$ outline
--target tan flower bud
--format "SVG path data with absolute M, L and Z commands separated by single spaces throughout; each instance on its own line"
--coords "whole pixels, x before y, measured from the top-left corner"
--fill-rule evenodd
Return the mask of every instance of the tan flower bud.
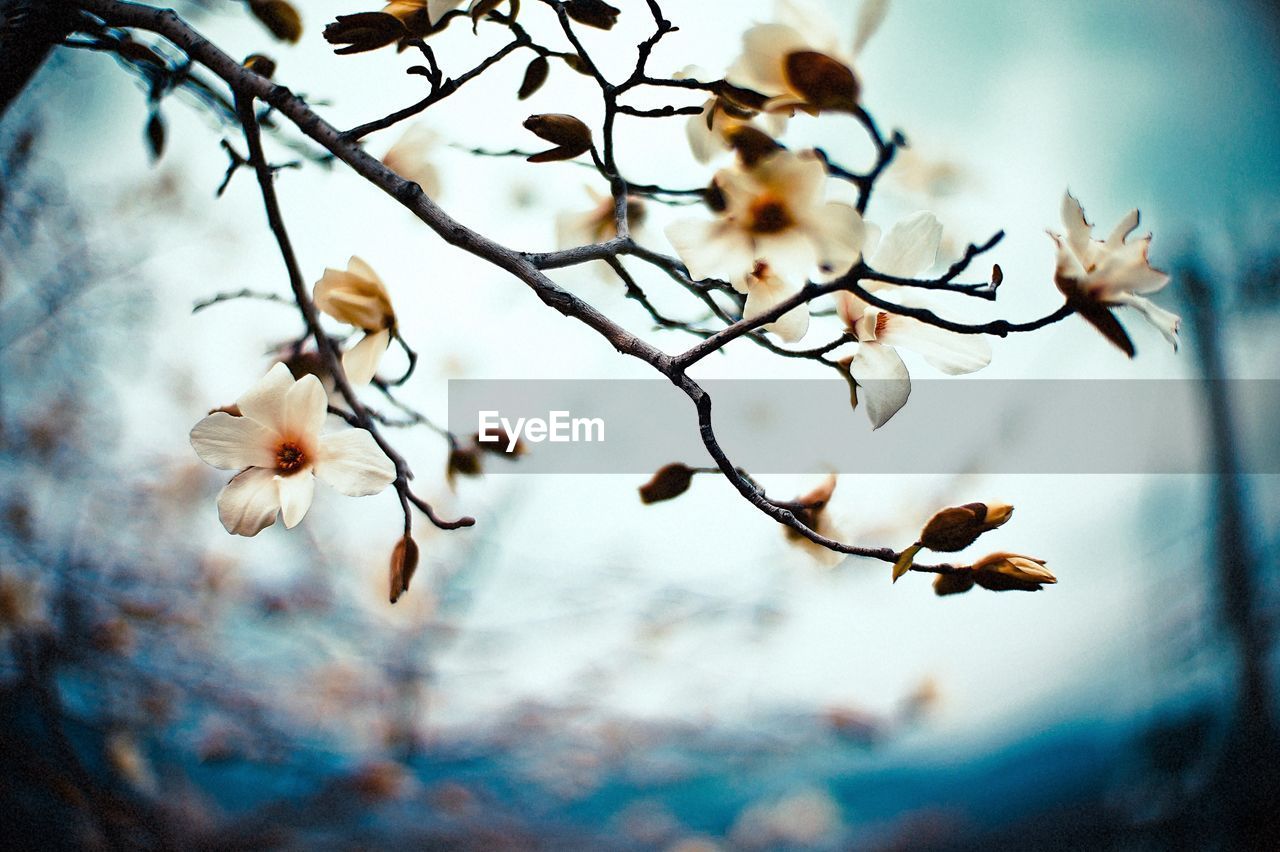
M 971 571 L 951 574 L 939 574 L 934 578 L 933 589 L 938 596 L 946 596 L 968 592 L 975 584 L 975 579 Z
M 483 465 L 479 450 L 476 446 L 468 447 L 459 447 L 452 448 L 447 463 L 446 478 L 450 485 L 454 483 L 458 475 L 474 477 L 483 474 Z
M 243 64 L 245 68 L 269 79 L 274 76 L 276 69 L 276 62 L 271 58 L 263 54 L 255 53 L 250 55 L 244 60 Z
M 998 552 L 988 555 L 971 566 L 974 582 L 986 589 L 994 591 L 1016 590 L 1027 591 L 1040 591 L 1043 585 L 1057 583 L 1056 577 L 1045 567 L 1045 562 L 1036 558 L 1005 552 Z
M 856 107 L 859 94 L 859 84 L 852 70 L 844 64 L 822 53 L 811 51 L 800 51 L 787 55 L 785 62 L 785 73 L 792 88 L 817 110 L 853 111 Z
M 749 125 L 743 125 L 733 129 L 726 134 L 726 140 L 732 149 L 737 153 L 742 164 L 746 168 L 752 168 L 758 163 L 783 148 L 775 140 L 759 129 Z
M 944 509 L 933 516 L 922 530 L 918 543 L 931 550 L 941 552 L 952 552 L 961 550 L 970 545 L 981 535 L 1007 522 L 1012 515 L 1013 507 L 1007 504 L 970 503 L 962 506 Z
M 368 12 L 349 15 L 339 15 L 336 21 L 327 25 L 323 33 L 325 40 L 340 47 L 335 48 L 335 53 L 345 55 L 374 50 L 394 43 L 410 34 L 404 23 L 398 17 L 381 12 Z
M 553 143 L 556 147 L 528 157 L 528 161 L 538 163 L 572 159 L 586 152 L 591 148 L 592 138 L 590 129 L 580 120 L 573 116 L 564 114 L 537 114 L 526 119 L 522 126 L 544 140 Z
M 251 12 L 279 40 L 294 43 L 300 40 L 302 33 L 302 22 L 299 12 L 286 0 L 249 0 L 248 4 Z
M 534 58 L 527 67 L 520 87 L 517 96 L 519 100 L 524 100 L 536 93 L 548 79 L 550 67 L 549 63 L 545 56 L 540 55 Z
M 620 10 L 601 0 L 568 0 L 563 4 L 565 10 L 569 17 L 580 23 L 604 30 L 610 30 L 616 24 Z
M 690 487 L 695 471 L 683 463 L 673 463 L 660 468 L 651 479 L 638 489 L 643 504 L 649 504 L 674 499 L 687 491 Z
M 395 604 L 402 595 L 408 591 L 411 580 L 416 570 L 419 559 L 419 549 L 414 539 L 410 535 L 406 535 L 398 541 L 393 550 L 390 562 L 390 603 Z

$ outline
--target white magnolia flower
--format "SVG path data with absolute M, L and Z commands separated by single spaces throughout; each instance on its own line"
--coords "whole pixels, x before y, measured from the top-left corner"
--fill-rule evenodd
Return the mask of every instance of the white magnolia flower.
M 588 186 L 585 190 L 595 205 L 590 210 L 579 212 L 563 212 L 556 216 L 556 233 L 558 248 L 565 249 L 605 242 L 617 236 L 614 199 L 611 195 L 603 194 Z M 643 225 L 647 212 L 642 200 L 634 196 L 627 199 L 628 223 L 633 232 Z
M 1162 290 L 1170 280 L 1167 274 L 1151 267 L 1148 256 L 1151 235 L 1130 241 L 1129 237 L 1138 227 L 1140 215 L 1136 208 L 1123 218 L 1104 241 L 1092 239 L 1092 229 L 1078 200 L 1068 190 L 1062 201 L 1062 218 L 1067 231 L 1066 237 L 1050 232 L 1057 246 L 1055 281 L 1058 288 L 1077 311 L 1131 357 L 1136 353 L 1127 334 L 1111 314 L 1108 308 L 1123 306 L 1135 308 L 1177 349 L 1180 317 L 1157 306 L 1144 296 Z
M 321 434 L 327 414 L 327 396 L 320 381 L 310 374 L 295 382 L 283 363 L 277 363 L 262 379 L 236 402 L 240 417 L 220 410 L 202 419 L 190 432 L 191 445 L 202 460 L 216 468 L 240 471 L 222 490 L 218 498 L 219 517 L 228 532 L 251 537 L 274 523 L 279 512 L 290 529 L 303 519 L 312 501 L 315 477 L 348 496 L 368 496 L 379 492 L 396 479 L 395 466 L 365 429 L 348 429 L 332 434 Z
M 851 376 L 858 385 L 874 428 L 879 428 L 905 405 L 911 390 L 910 374 L 896 349 L 900 347 L 916 352 L 937 369 L 949 375 L 972 373 L 987 366 L 991 358 L 991 348 L 986 336 L 962 334 L 941 329 L 920 320 L 875 308 L 852 294 L 841 291 L 836 294 L 838 313 L 857 338 L 859 347 L 847 366 Z M 901 278 L 915 278 L 925 273 L 935 264 L 943 229 L 941 224 L 932 213 L 920 212 L 899 222 L 877 244 L 875 226 L 868 226 L 869 238 L 864 248 L 870 268 L 885 275 Z M 873 280 L 863 286 L 869 292 L 905 289 Z
M 888 0 L 865 0 L 861 8 L 853 41 L 848 51 L 841 46 L 837 27 L 824 10 L 803 0 L 776 0 L 775 21 L 754 26 L 744 34 L 742 54 L 725 75 L 730 84 L 755 91 L 770 98 L 765 107 L 767 111 L 791 111 L 797 108 L 812 112 L 828 109 L 852 110 L 857 102 L 861 86 L 854 71 L 854 59 L 881 24 L 887 11 Z
M 314 286 L 314 300 L 318 309 L 341 322 L 364 330 L 365 337 L 342 355 L 343 369 L 351 383 L 358 385 L 366 384 L 373 379 L 383 356 L 390 345 L 396 329 L 396 319 L 387 290 L 380 279 L 368 264 L 358 257 L 352 256 L 349 261 L 347 271 L 341 271 L 327 268 L 319 282 Z
M 858 211 L 847 204 L 824 201 L 823 192 L 827 176 L 825 165 L 813 152 L 796 153 L 781 149 L 749 167 L 739 166 L 719 170 L 713 182 L 723 196 L 724 208 L 715 220 L 680 220 L 667 227 L 666 234 L 695 280 L 714 278 L 728 281 L 747 297 L 744 317 L 754 318 L 801 289 L 811 274 L 842 275 L 859 259 L 864 227 Z M 807 325 L 808 307 L 804 304 L 796 309 L 805 319 L 765 326 L 769 330 L 789 336 L 797 330 L 802 334 Z
M 409 127 L 382 157 L 382 163 L 402 177 L 418 184 L 427 196 L 434 198 L 439 196 L 441 189 L 439 170 L 433 162 L 431 156 L 438 142 L 437 134 L 423 123 L 415 123 Z

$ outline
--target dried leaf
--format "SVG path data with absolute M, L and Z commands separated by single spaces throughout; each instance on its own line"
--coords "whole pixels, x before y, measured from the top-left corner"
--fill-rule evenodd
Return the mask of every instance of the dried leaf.
M 646 505 L 673 499 L 689 490 L 695 471 L 683 463 L 673 463 L 660 468 L 649 481 L 639 488 L 641 500 Z

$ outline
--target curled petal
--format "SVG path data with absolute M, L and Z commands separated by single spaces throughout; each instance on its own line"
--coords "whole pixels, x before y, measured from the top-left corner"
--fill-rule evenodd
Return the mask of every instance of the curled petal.
M 360 342 L 343 354 L 342 361 L 344 372 L 351 383 L 358 386 L 367 384 L 374 378 L 381 361 L 391 342 L 391 332 L 386 329 L 365 335 Z
M 1179 346 L 1178 334 L 1180 325 L 1180 316 L 1161 308 L 1145 297 L 1127 294 L 1122 294 L 1116 298 L 1120 303 L 1138 310 L 1149 323 L 1158 330 L 1177 352 Z
M 277 488 L 282 517 L 286 528 L 292 528 L 300 522 L 308 511 L 313 498 L 315 477 L 309 472 L 305 470 L 290 476 L 275 476 L 275 483 Z
M 220 519 L 227 533 L 251 537 L 273 524 L 281 506 L 274 471 L 255 467 L 246 470 L 235 477 L 222 489 L 217 502 Z
M 191 445 L 202 461 L 214 467 L 222 469 L 240 470 L 251 467 L 272 467 L 276 464 L 272 446 L 277 437 L 275 432 L 249 417 L 236 417 L 220 411 L 207 416 L 194 426 L 190 434 Z
M 904 406 L 909 398 L 911 385 L 909 372 L 896 351 L 892 347 L 873 342 L 862 342 L 848 365 L 849 372 L 858 385 L 860 400 L 865 403 L 868 415 L 874 429 L 880 428 Z
M 316 477 L 334 489 L 349 496 L 366 496 L 378 493 L 395 480 L 396 473 L 394 464 L 378 446 L 369 432 L 362 429 L 349 429 L 321 437 L 318 458 L 313 469 Z
M 1140 221 L 1140 215 L 1139 210 L 1133 209 L 1118 223 L 1106 240 L 1106 248 L 1110 250 L 1116 250 L 1122 247 L 1130 234 L 1137 229 Z

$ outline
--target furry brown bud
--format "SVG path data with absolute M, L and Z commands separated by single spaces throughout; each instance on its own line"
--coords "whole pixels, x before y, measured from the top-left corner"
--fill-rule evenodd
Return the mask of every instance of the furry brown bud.
M 610 30 L 616 24 L 620 10 L 601 0 L 568 0 L 563 5 L 568 16 L 579 23 L 604 30 Z
M 395 604 L 402 595 L 408 591 L 411 580 L 416 570 L 419 560 L 419 549 L 414 539 L 410 535 L 406 535 L 398 541 L 393 550 L 390 562 L 390 603 Z
M 409 32 L 403 22 L 392 15 L 380 12 L 368 12 L 338 16 L 336 21 L 327 25 L 323 33 L 325 41 L 337 46 L 334 53 L 346 55 L 374 50 L 394 43 L 408 36 Z
M 919 543 L 931 550 L 941 552 L 953 552 L 961 550 L 975 542 L 979 536 L 1007 522 L 1012 515 L 1013 507 L 1006 504 L 969 503 L 962 506 L 944 509 L 933 516 L 921 532 Z
M 974 582 L 986 589 L 993 591 L 1019 590 L 1024 591 L 1040 591 L 1044 585 L 1057 583 L 1056 577 L 1045 567 L 1045 562 L 1036 558 L 1005 552 L 998 552 L 989 555 L 971 566 Z
M 659 469 L 648 482 L 639 488 L 642 503 L 649 504 L 669 500 L 679 496 L 687 491 L 691 484 L 695 471 L 683 463 L 672 463 Z
M 248 5 L 251 12 L 277 39 L 295 44 L 301 37 L 303 28 L 300 13 L 286 0 L 249 0 Z
M 842 63 L 824 54 L 812 51 L 799 51 L 787 55 L 785 62 L 785 70 L 789 84 L 813 107 L 818 110 L 854 111 L 859 94 L 859 84 L 852 70 Z

